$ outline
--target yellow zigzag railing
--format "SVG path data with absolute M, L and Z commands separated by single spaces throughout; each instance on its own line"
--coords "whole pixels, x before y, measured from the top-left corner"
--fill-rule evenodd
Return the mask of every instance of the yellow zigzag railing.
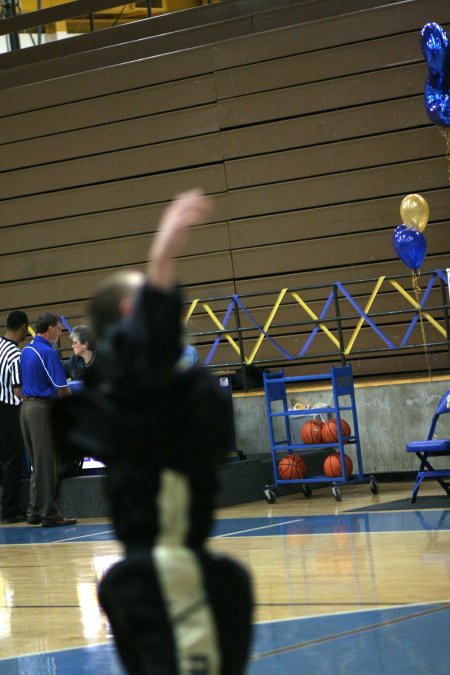
M 416 310 L 400 346 L 395 346 L 370 318 L 369 313 L 378 294 L 386 280 L 386 276 L 380 276 L 376 282 L 368 300 L 362 309 L 341 282 L 336 282 L 335 286 L 360 315 L 357 323 L 346 345 L 341 345 L 340 340 L 323 322 L 335 296 L 332 289 L 319 317 L 297 291 L 288 292 L 288 288 L 284 288 L 280 291 L 268 316 L 263 326 L 259 325 L 237 295 L 233 295 L 222 322 L 209 304 L 196 299 L 191 302 L 186 317 L 187 324 L 199 305 L 205 311 L 219 332 L 205 362 L 210 363 L 220 341 L 223 336 L 227 340 L 242 362 L 249 365 L 253 362 L 264 339 L 268 339 L 288 359 L 296 359 L 304 355 L 320 329 L 335 347 L 345 355 L 350 355 L 363 324 L 367 323 L 391 349 L 397 349 L 405 346 L 413 329 L 419 318 L 428 321 L 443 337 L 447 339 L 447 330 L 424 309 L 425 303 L 437 279 L 447 279 L 441 270 L 434 271 L 419 303 L 417 291 L 421 289 L 415 288 L 416 298 L 395 280 L 390 279 L 386 281 Z M 316 323 L 302 350 L 296 355 L 292 355 L 285 351 L 269 333 L 270 328 L 281 304 L 287 295 L 292 297 L 309 317 Z M 248 356 L 242 353 L 239 343 L 231 335 L 227 324 L 236 305 L 248 317 L 255 327 L 260 333 Z

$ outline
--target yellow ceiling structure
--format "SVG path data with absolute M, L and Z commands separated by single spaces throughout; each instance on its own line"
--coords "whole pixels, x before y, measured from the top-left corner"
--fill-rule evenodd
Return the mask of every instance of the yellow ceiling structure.
M 152 0 L 148 3 L 144 0 L 137 2 L 120 4 L 93 14 L 94 26 L 96 30 L 104 29 L 142 19 L 148 18 L 148 5 L 150 5 L 152 17 L 167 13 L 219 2 L 221 0 Z M 89 32 L 90 28 L 89 16 L 83 16 L 60 22 L 46 28 L 47 32 L 63 31 L 69 33 L 78 33 Z M 19 1 L 20 12 L 25 13 L 65 4 L 67 0 L 23 0 Z M 110 3 L 114 6 L 114 0 Z

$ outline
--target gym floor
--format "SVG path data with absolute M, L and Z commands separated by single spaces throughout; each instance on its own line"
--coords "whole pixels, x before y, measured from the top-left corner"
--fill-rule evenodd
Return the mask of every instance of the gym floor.
M 336 502 L 328 486 L 315 490 L 309 499 L 300 493 L 278 498 L 273 505 L 263 501 L 219 509 L 209 548 L 238 559 L 252 572 L 256 597 L 254 641 L 247 675 L 335 673 L 417 673 L 448 674 L 450 670 L 450 499 L 443 508 L 421 509 L 421 496 L 444 494 L 435 481 L 422 485 L 415 509 L 372 510 L 373 506 L 410 498 L 411 484 L 380 484 L 380 494 L 374 495 L 367 484 L 349 485 L 342 488 L 342 501 Z M 0 674 L 24 673 L 28 675 L 98 673 L 122 675 L 108 624 L 97 603 L 96 586 L 104 571 L 122 555 L 108 520 L 87 518 L 74 527 L 49 529 L 21 525 L 0 527 Z

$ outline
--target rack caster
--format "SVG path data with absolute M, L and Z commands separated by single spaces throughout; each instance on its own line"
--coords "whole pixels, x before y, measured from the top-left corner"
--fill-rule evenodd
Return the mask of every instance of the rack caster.
M 340 502 L 342 500 L 342 496 L 341 491 L 339 487 L 332 487 L 332 492 L 335 498 L 335 500 Z
M 370 483 L 370 487 L 371 491 L 374 495 L 379 494 L 379 486 L 375 478 L 371 478 Z
M 276 495 L 274 491 L 268 488 L 267 487 L 264 491 L 266 501 L 270 504 L 274 504 L 276 501 Z
M 305 484 L 304 483 L 301 487 L 303 493 L 306 498 L 310 498 L 312 495 L 312 490 L 309 485 Z

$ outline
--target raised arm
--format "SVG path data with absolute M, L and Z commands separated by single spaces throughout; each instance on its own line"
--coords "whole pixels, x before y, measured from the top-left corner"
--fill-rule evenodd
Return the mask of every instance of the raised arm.
M 199 190 L 195 189 L 180 194 L 169 205 L 162 214 L 159 227 L 150 247 L 148 257 L 147 275 L 151 284 L 163 290 L 167 290 L 175 284 L 175 268 L 174 259 L 182 250 L 188 235 L 188 228 L 203 222 L 211 211 L 211 201 Z

